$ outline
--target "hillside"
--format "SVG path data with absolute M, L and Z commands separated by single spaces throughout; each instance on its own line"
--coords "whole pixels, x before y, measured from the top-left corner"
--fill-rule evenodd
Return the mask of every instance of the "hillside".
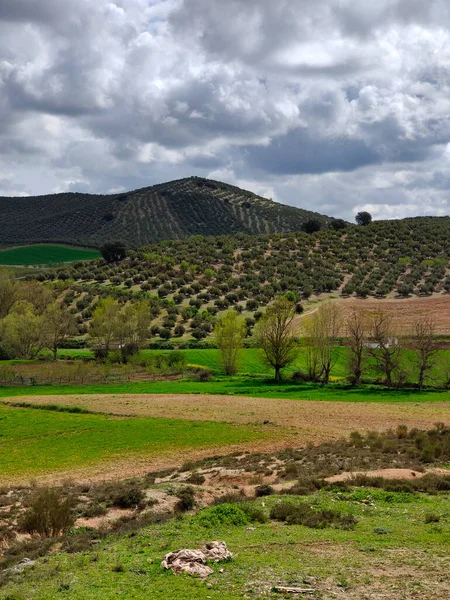
M 43 281 L 61 280 L 57 285 L 63 296 L 63 303 L 78 316 L 81 332 L 85 332 L 94 307 L 99 298 L 110 295 L 119 299 L 151 297 L 155 316 L 155 336 L 161 330 L 164 337 L 189 336 L 195 331 L 199 338 L 212 332 L 214 316 L 231 307 L 243 312 L 250 332 L 261 310 L 277 296 L 290 291 L 298 301 L 315 300 L 330 293 L 345 298 L 376 299 L 416 297 L 420 300 L 432 297 L 450 300 L 450 218 L 427 217 L 394 221 L 376 222 L 367 227 L 349 226 L 342 231 L 326 230 L 310 235 L 303 233 L 276 234 L 253 236 L 244 235 L 209 237 L 167 241 L 134 251 L 122 262 L 106 264 L 102 259 L 40 272 L 38 278 Z M 442 310 L 445 318 L 438 328 L 442 334 L 448 333 L 450 314 L 446 303 Z
M 0 230 L 0 245 L 7 245 L 43 242 L 55 242 L 97 247 L 108 241 L 119 240 L 134 248 L 166 239 L 179 239 L 195 235 L 232 235 L 239 232 L 253 234 L 298 231 L 307 219 L 316 218 L 326 224 L 330 218 L 312 212 L 276 203 L 239 188 L 220 182 L 193 177 L 120 194 L 110 195 L 97 195 L 70 193 L 22 198 L 12 198 L 0 197 L 0 209 L 2 216 L 2 226 Z

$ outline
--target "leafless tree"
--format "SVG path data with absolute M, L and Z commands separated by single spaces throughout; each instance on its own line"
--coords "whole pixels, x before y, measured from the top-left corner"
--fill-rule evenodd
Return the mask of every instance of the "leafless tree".
M 434 318 L 428 314 L 417 319 L 413 328 L 413 339 L 415 351 L 414 361 L 418 369 L 418 385 L 419 389 L 423 389 L 425 380 L 435 364 L 439 347 L 436 338 L 436 332 Z
M 348 317 L 346 325 L 347 329 L 347 336 L 349 352 L 349 360 L 348 365 L 350 376 L 352 383 L 356 385 L 360 383 L 364 371 L 367 354 L 366 346 L 368 330 L 368 320 L 366 314 L 361 310 L 353 308 Z
M 385 381 L 387 386 L 392 387 L 394 374 L 401 364 L 402 350 L 398 336 L 399 332 L 394 328 L 392 317 L 380 308 L 371 315 L 369 328 L 371 341 L 367 348 L 368 352 L 375 360 L 377 370 L 385 376 Z

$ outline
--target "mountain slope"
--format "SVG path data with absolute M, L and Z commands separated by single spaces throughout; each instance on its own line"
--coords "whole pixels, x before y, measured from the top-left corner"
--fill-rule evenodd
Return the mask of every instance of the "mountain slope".
M 132 247 L 136 247 L 166 239 L 177 239 L 195 235 L 221 235 L 241 232 L 250 234 L 298 231 L 304 222 L 313 217 L 327 224 L 330 218 L 305 210 L 279 204 L 225 183 L 193 177 L 116 195 L 97 195 L 70 193 L 22 198 L 0 198 L 0 212 L 2 216 L 2 225 L 0 229 L 0 244 L 19 244 L 35 242 L 62 242 L 96 247 L 107 241 L 122 240 Z

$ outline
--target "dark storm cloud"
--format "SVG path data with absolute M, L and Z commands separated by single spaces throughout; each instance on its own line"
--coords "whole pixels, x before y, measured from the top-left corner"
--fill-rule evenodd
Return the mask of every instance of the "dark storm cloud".
M 261 146 L 247 147 L 248 159 L 249 164 L 263 171 L 279 174 L 318 174 L 333 171 L 352 171 L 363 166 L 377 164 L 382 161 L 382 157 L 360 140 L 352 140 L 343 138 L 326 140 L 322 139 L 311 139 L 306 130 L 299 129 L 290 132 L 285 136 L 274 138 L 269 146 L 265 147 Z
M 0 0 L 0 194 L 80 189 L 96 192 L 133 188 L 193 174 L 222 178 L 290 203 L 312 202 L 328 213 L 350 217 L 356 208 L 368 207 L 378 216 L 397 216 L 419 212 L 448 213 L 450 118 L 450 3 L 446 0 L 277 0 L 38 0 Z

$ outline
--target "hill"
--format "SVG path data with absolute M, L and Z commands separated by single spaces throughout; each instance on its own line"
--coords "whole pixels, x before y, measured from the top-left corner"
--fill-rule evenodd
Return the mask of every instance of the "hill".
M 195 235 L 232 235 L 239 232 L 251 234 L 298 231 L 307 220 L 314 218 L 325 224 L 332 219 L 313 212 L 284 205 L 265 199 L 250 192 L 221 182 L 195 177 L 191 177 L 126 193 L 110 195 L 95 195 L 76 193 L 68 193 L 22 198 L 12 198 L 0 197 L 0 209 L 2 216 L 2 227 L 0 231 L 0 244 L 7 245 L 49 242 L 98 247 L 107 241 L 120 240 L 135 248 L 147 244 L 167 239 L 180 239 Z
M 367 227 L 350 226 L 340 231 L 329 229 L 310 235 L 302 233 L 208 237 L 193 237 L 187 240 L 169 240 L 133 251 L 122 262 L 106 264 L 102 259 L 40 272 L 37 276 L 42 281 L 61 280 L 57 285 L 63 296 L 63 302 L 79 319 L 81 332 L 85 332 L 97 300 L 108 295 L 123 300 L 150 297 L 154 306 L 155 320 L 154 336 L 161 330 L 162 338 L 196 334 L 200 338 L 208 335 L 213 329 L 212 317 L 233 306 L 244 313 L 250 331 L 262 309 L 278 295 L 288 292 L 299 301 L 316 300 L 329 295 L 373 300 L 418 297 L 425 311 L 424 300 L 429 297 L 442 298 L 443 303 L 439 304 L 443 319 L 439 319 L 439 333 L 448 334 L 450 315 L 446 301 L 450 299 L 450 218 L 425 217 L 395 221 L 378 221 Z M 407 306 L 399 299 L 395 306 L 400 310 Z M 409 300 L 408 311 L 413 306 Z

